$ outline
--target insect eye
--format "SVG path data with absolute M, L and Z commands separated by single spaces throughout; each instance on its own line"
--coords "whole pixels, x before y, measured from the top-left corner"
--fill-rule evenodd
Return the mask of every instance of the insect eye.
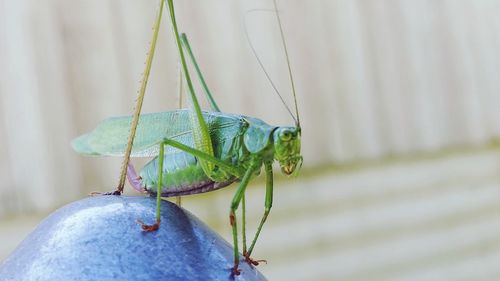
M 283 141 L 287 141 L 291 140 L 292 136 L 292 132 L 289 130 L 284 130 L 280 132 L 280 139 Z

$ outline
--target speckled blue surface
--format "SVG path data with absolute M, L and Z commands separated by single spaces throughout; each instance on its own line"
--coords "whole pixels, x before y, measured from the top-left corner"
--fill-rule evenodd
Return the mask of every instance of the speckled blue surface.
M 136 220 L 141 219 L 148 223 L 154 222 L 155 199 L 145 197 L 100 196 L 76 201 L 56 211 L 43 221 L 0 266 L 0 280 L 68 280 L 72 281 L 79 280 L 266 280 L 260 273 L 243 262 L 241 266 L 242 274 L 232 279 L 230 272 L 232 265 L 232 246 L 191 214 L 166 201 L 162 201 L 162 225 L 158 231 L 149 233 L 142 232 Z

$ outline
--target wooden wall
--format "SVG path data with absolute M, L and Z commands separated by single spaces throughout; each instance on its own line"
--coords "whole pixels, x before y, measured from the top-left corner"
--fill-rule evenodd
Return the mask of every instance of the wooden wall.
M 440 149 L 458 145 L 481 145 L 500 135 L 500 85 L 497 81 L 500 69 L 500 56 L 496 55 L 500 44 L 500 21 L 497 16 L 500 6 L 497 1 L 319 1 L 289 1 L 280 4 L 299 96 L 299 107 L 303 124 L 305 167 Z M 46 208 L 79 196 L 90 189 L 115 185 L 118 160 L 87 160 L 72 152 L 68 144 L 72 138 L 93 128 L 98 121 L 109 116 L 129 114 L 132 109 L 157 7 L 156 1 L 61 1 L 3 1 L 0 5 L 0 173 L 1 212 L 15 212 L 19 209 Z M 271 8 L 270 1 L 226 1 L 178 1 L 178 13 L 181 29 L 187 32 L 210 85 L 223 110 L 261 117 L 270 123 L 289 124 L 291 120 L 266 81 L 250 51 L 244 35 L 245 13 L 252 9 Z M 176 57 L 168 23 L 164 21 L 159 46 L 144 108 L 145 112 L 165 110 L 177 107 L 176 87 L 177 75 Z M 250 36 L 282 94 L 289 97 L 289 88 L 275 23 L 271 13 L 257 12 L 246 17 Z

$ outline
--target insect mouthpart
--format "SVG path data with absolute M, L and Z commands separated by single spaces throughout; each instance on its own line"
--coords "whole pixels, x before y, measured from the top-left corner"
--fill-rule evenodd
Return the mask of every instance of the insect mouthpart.
M 287 166 L 283 166 L 281 170 L 282 170 L 283 173 L 287 175 L 291 175 L 294 171 L 295 170 L 295 166 L 293 165 L 289 165 Z
M 288 159 L 282 162 L 280 162 L 281 170 L 284 174 L 288 175 L 292 175 L 296 176 L 301 168 L 303 161 L 303 157 L 301 156 L 296 156 Z

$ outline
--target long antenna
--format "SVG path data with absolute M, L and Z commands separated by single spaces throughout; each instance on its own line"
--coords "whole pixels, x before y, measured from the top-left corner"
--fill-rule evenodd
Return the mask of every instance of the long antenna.
M 300 121 L 297 102 L 296 96 L 296 92 L 290 62 L 287 48 L 286 43 L 285 37 L 282 26 L 281 21 L 278 10 L 276 0 L 273 0 L 274 8 L 280 31 L 281 39 L 285 54 L 286 58 L 288 71 L 291 84 L 292 91 L 294 99 L 296 114 L 296 125 L 299 129 L 300 127 Z
M 245 16 L 245 20 L 244 29 L 246 38 L 251 49 L 260 67 L 264 73 L 267 79 L 285 107 L 297 125 L 298 123 L 299 125 L 299 120 L 294 116 L 291 110 L 286 103 L 277 88 L 263 64 L 255 49 L 254 45 L 250 39 L 247 26 L 247 15 L 250 13 L 258 11 L 263 11 L 270 12 L 270 10 L 260 9 L 254 9 L 246 12 Z M 280 25 L 280 29 L 281 31 L 281 27 Z M 276 12 L 277 14 L 277 9 Z M 287 61 L 288 63 L 288 58 Z

